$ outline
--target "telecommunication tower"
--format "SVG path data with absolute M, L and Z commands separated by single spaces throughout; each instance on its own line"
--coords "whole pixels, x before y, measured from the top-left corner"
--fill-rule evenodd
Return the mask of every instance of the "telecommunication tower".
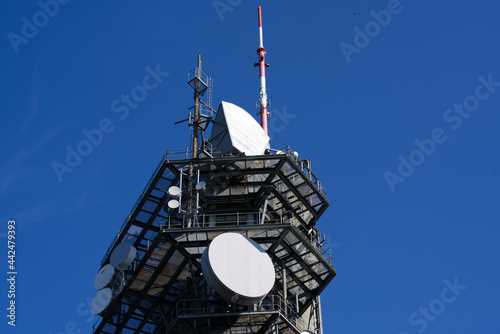
M 288 147 L 278 150 L 270 148 L 267 132 L 267 96 L 265 82 L 265 50 L 263 46 L 261 8 L 258 7 L 260 45 L 259 45 L 260 101 L 260 124 L 245 110 L 232 103 L 222 101 L 217 110 L 212 109 L 212 80 L 202 71 L 200 55 L 197 67 L 188 74 L 188 83 L 194 91 L 194 111 L 186 120 L 192 129 L 191 145 L 188 149 L 167 151 L 106 252 L 94 282 L 98 292 L 92 304 L 92 312 L 100 316 L 94 327 L 94 333 L 168 333 L 179 334 L 202 333 L 280 333 L 323 334 L 320 295 L 336 274 L 330 255 L 323 247 L 325 242 L 316 224 L 329 205 L 325 189 L 312 171 L 310 159 L 302 159 Z M 210 138 L 203 137 L 212 122 Z

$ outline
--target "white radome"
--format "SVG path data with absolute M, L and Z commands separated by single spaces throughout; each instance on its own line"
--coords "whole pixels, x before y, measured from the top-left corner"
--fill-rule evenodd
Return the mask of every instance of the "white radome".
M 200 191 L 204 190 L 206 186 L 206 182 L 204 181 L 200 181 L 196 186 L 196 190 L 199 191 Z
M 260 124 L 256 121 L 252 115 L 242 108 L 232 103 L 222 101 L 218 108 L 212 129 L 210 140 L 212 147 L 216 149 L 214 153 L 218 155 L 225 153 L 232 153 L 235 149 L 247 156 L 263 155 L 268 147 L 270 139 L 268 135 L 262 128 Z
M 180 202 L 177 200 L 174 199 L 170 200 L 167 204 L 170 209 L 176 209 L 180 206 Z
M 251 239 L 237 233 L 225 233 L 216 237 L 210 244 L 202 255 L 202 267 L 203 273 L 212 288 L 227 300 L 244 305 L 251 305 L 257 303 L 271 291 L 275 281 L 275 272 L 273 263 L 269 256 L 263 248 Z
M 179 187 L 175 186 L 171 186 L 168 190 L 169 195 L 173 197 L 179 197 L 181 193 L 181 189 Z
M 134 261 L 136 254 L 136 249 L 130 243 L 126 242 L 122 242 L 115 248 L 111 254 L 110 259 L 110 264 L 118 270 L 122 270 L 128 267 Z
M 112 291 L 109 287 L 104 289 L 100 290 L 94 298 L 91 305 L 91 312 L 95 315 L 101 315 L 111 302 L 112 298 Z
M 106 287 L 111 286 L 115 273 L 115 269 L 111 264 L 107 264 L 100 269 L 95 278 L 94 283 L 94 287 L 98 290 L 100 290 Z

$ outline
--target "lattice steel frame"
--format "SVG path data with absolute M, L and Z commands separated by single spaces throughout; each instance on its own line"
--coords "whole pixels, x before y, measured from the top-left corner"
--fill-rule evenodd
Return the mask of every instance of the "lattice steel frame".
M 273 236 L 260 237 L 252 235 L 254 239 L 266 249 L 277 267 L 276 292 L 284 285 L 281 271 L 284 267 L 289 281 L 286 285 L 290 295 L 298 295 L 300 302 L 299 313 L 303 313 L 333 278 L 336 274 L 328 255 L 322 251 L 321 246 L 311 235 L 319 218 L 329 205 L 324 189 L 309 168 L 304 168 L 304 160 L 298 160 L 289 154 L 254 156 L 234 156 L 214 158 L 169 160 L 166 154 L 104 257 L 102 264 L 109 262 L 110 253 L 114 247 L 124 240 L 131 242 L 138 250 L 134 268 L 127 271 L 129 278 L 122 292 L 113 301 L 100 321 L 96 323 L 94 333 L 149 333 L 166 327 L 165 314 L 171 311 L 182 296 L 174 294 L 188 277 L 193 285 L 200 280 L 201 272 L 199 260 L 202 251 L 217 234 L 230 231 L 248 234 L 257 231 L 275 232 Z M 179 184 L 181 171 L 191 165 L 200 169 L 201 178 L 207 180 L 210 187 L 219 187 L 223 192 L 203 199 L 201 203 L 238 203 L 251 201 L 252 205 L 239 211 L 235 214 L 260 210 L 265 211 L 264 224 L 251 225 L 227 224 L 220 226 L 208 226 L 199 223 L 188 228 L 184 217 L 178 212 L 166 212 L 162 209 L 170 198 L 167 191 L 170 186 Z M 165 284 L 158 284 L 165 276 L 163 272 L 171 269 L 174 257 L 177 262 L 176 269 Z M 237 195 L 231 194 L 231 186 L 244 187 L 247 193 Z M 189 240 L 189 235 L 207 233 L 205 240 Z M 164 252 L 159 261 L 153 256 L 159 249 Z M 273 314 L 269 319 L 281 319 L 283 314 Z M 230 211 L 217 210 L 217 214 L 230 213 Z M 277 218 L 277 211 L 288 215 Z M 207 206 L 202 211 L 213 214 Z M 176 321 L 189 322 L 181 316 Z M 262 209 L 265 202 L 270 207 Z M 192 248 L 199 248 L 198 252 L 193 252 Z M 134 284 L 142 288 L 133 289 Z M 269 320 L 264 327 L 271 325 Z

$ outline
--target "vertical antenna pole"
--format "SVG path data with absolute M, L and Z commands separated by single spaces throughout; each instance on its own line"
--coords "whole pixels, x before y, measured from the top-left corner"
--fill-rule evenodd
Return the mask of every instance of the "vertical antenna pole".
M 260 86 L 259 100 L 260 104 L 260 117 L 261 125 L 265 132 L 268 133 L 268 128 L 267 121 L 268 115 L 267 106 L 268 106 L 266 90 L 265 69 L 269 64 L 265 63 L 265 57 L 266 51 L 263 45 L 263 38 L 262 21 L 261 8 L 259 5 L 258 10 L 259 38 L 260 42 L 259 47 L 257 53 L 259 57 L 259 62 L 254 64 L 254 66 L 259 66 Z
M 194 94 L 194 99 L 195 103 L 194 108 L 194 124 L 193 128 L 194 133 L 193 140 L 193 158 L 197 158 L 198 156 L 197 148 L 198 146 L 198 133 L 199 113 L 200 95 L 197 89 L 195 89 Z M 201 66 L 201 55 L 198 55 L 198 63 L 196 76 L 200 78 L 202 73 Z
M 198 147 L 199 127 L 200 105 L 200 93 L 195 80 L 194 93 L 194 103 L 195 101 L 194 109 L 193 132 L 193 158 L 198 158 Z M 189 197 L 187 209 L 188 219 L 188 227 L 192 227 L 192 222 L 196 208 L 193 209 L 193 162 L 190 162 L 189 166 L 188 183 L 188 191 Z M 198 55 L 198 61 L 196 73 L 196 77 L 201 80 L 202 73 L 201 62 L 201 55 Z
M 285 317 L 287 314 L 287 298 L 288 300 L 287 293 L 287 282 L 286 265 L 284 261 L 282 263 L 282 275 L 283 285 L 283 289 L 284 311 Z

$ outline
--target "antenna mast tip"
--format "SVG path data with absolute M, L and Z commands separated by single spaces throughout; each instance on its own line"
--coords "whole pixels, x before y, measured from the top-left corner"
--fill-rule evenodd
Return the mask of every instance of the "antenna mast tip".
M 259 27 L 262 27 L 262 21 L 261 8 L 262 7 L 258 6 L 258 21 Z

